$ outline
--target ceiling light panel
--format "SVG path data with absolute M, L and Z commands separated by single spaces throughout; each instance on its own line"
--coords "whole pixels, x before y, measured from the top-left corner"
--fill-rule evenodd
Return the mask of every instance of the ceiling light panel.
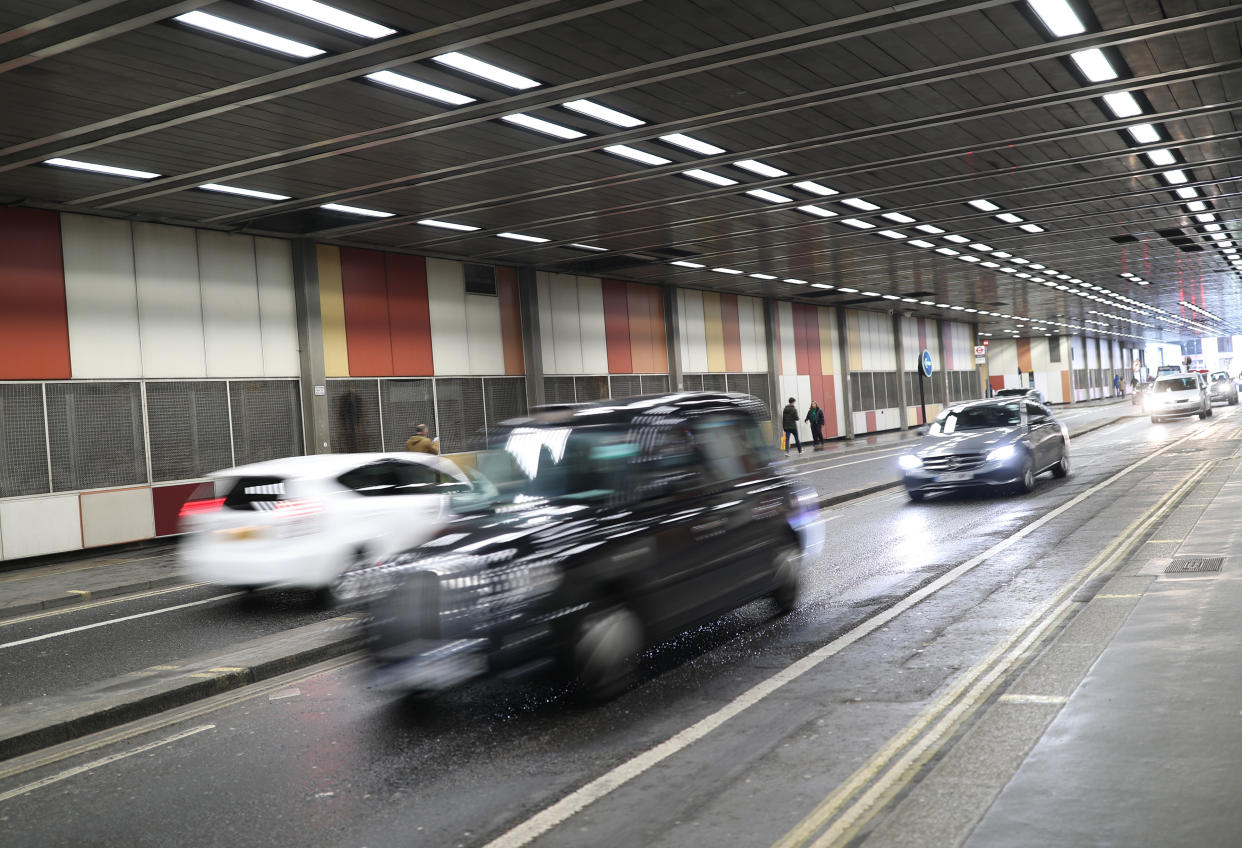
M 837 223 L 839 223 L 858 229 L 873 229 L 876 225 L 870 223 L 859 219 L 849 218 L 847 219 L 842 219 Z
M 1142 108 L 1132 94 L 1128 91 L 1108 93 L 1103 96 L 1106 105 L 1115 118 L 1120 118 L 1132 117 L 1143 113 Z
M 532 243 L 545 243 L 550 241 L 550 239 L 542 237 L 528 235 L 524 234 L 507 232 L 497 233 L 497 237 L 513 240 Z
M 314 0 L 257 0 L 259 2 L 355 35 L 373 40 L 395 34 L 396 30 Z
M 476 231 L 481 228 L 475 226 L 433 219 L 424 219 L 416 221 L 418 225 L 457 231 Z
M 771 203 L 783 203 L 792 202 L 793 198 L 788 197 L 765 189 L 755 189 L 744 192 L 748 195 Z
M 1149 123 L 1135 125 L 1127 128 L 1127 131 L 1135 142 L 1141 144 L 1154 143 L 1160 141 L 1161 137 L 1159 132 L 1156 127 Z
M 586 133 L 533 116 L 522 113 L 509 114 L 501 117 L 502 121 L 563 140 L 570 140 L 585 137 Z
M 798 210 L 815 216 L 824 218 L 835 217 L 837 213 L 822 207 L 814 205 L 797 206 Z
M 272 201 L 282 201 L 292 199 L 288 196 L 268 192 L 219 184 L 210 183 L 201 185 L 199 189 L 210 191 Z
M 605 123 L 624 128 L 631 128 L 643 125 L 647 122 L 638 118 L 595 102 L 590 100 L 581 99 L 561 104 L 563 107 L 570 110 Z
M 838 194 L 838 191 L 829 187 L 813 181 L 801 181 L 793 184 L 794 187 L 811 194 L 819 196 L 830 196 Z
M 540 82 L 458 52 L 452 52 L 433 57 L 432 61 L 513 90 L 524 90 L 541 86 Z
M 1017 215 L 1012 213 L 1002 213 L 995 216 L 997 219 L 1007 223 L 1021 223 L 1024 219 Z
M 1157 166 L 1166 166 L 1175 164 L 1176 158 L 1173 152 L 1168 149 L 1162 149 L 1149 150 L 1145 154 L 1152 165 Z
M 161 176 L 160 174 L 138 170 L 63 158 L 46 159 L 43 164 L 53 166 L 136 179 L 153 179 Z
M 739 181 L 701 169 L 691 169 L 686 171 L 681 172 L 683 175 L 695 180 L 717 186 L 729 186 L 738 184 Z
M 946 232 L 945 230 L 936 226 L 928 224 L 920 224 L 915 228 L 923 232 L 936 235 L 942 234 Z
M 1088 81 L 1095 83 L 1118 79 L 1118 74 L 1102 51 L 1097 48 L 1071 53 L 1071 59 Z
M 840 203 L 861 211 L 878 211 L 881 207 L 868 201 L 858 198 L 846 198 L 839 201 Z
M 912 224 L 916 222 L 916 219 L 903 213 L 895 212 L 885 212 L 881 216 L 892 222 L 902 224 Z
M 679 147 L 704 156 L 715 155 L 725 153 L 725 149 L 680 133 L 674 133 L 658 137 L 660 140 L 668 144 Z
M 984 199 L 975 199 L 968 201 L 968 204 L 976 209 L 986 212 L 998 211 L 1001 207 L 991 201 Z
M 788 176 L 787 172 L 755 160 L 743 160 L 732 163 L 734 166 L 758 175 L 769 178 L 774 178 Z
M 569 243 L 565 247 L 592 252 L 607 252 L 608 249 L 600 246 L 584 244 L 582 243 Z
M 332 203 L 322 204 L 320 208 L 339 212 L 367 217 L 384 218 L 393 217 L 395 213 L 369 209 L 342 204 Z
M 1027 0 L 1029 6 L 1048 29 L 1051 34 L 1059 38 L 1082 33 L 1086 31 L 1085 26 L 1066 0 Z
M 374 82 L 439 102 L 451 105 L 463 105 L 475 102 L 475 98 L 471 97 L 397 73 L 385 70 L 368 74 L 364 77 Z
M 308 58 L 324 54 L 324 50 L 213 15 L 198 11 L 193 11 L 174 17 L 178 22 L 223 36 L 297 58 Z
M 672 160 L 649 153 L 627 145 L 614 145 L 601 148 L 604 152 L 644 164 L 654 166 L 669 164 Z

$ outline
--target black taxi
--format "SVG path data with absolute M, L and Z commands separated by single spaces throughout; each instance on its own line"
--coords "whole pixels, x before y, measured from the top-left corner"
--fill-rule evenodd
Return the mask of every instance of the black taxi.
M 608 698 L 630 685 L 642 650 L 685 629 L 757 599 L 770 598 L 780 613 L 795 607 L 803 559 L 816 553 L 823 541 L 816 494 L 787 477 L 760 425 L 769 417 L 765 404 L 745 394 L 681 393 L 545 409 L 492 430 L 476 458 L 478 473 L 471 491 L 454 496 L 455 517 L 433 540 L 353 575 L 352 594 L 370 599 L 367 623 L 375 686 L 430 694 L 488 674 L 557 666 L 592 699 Z

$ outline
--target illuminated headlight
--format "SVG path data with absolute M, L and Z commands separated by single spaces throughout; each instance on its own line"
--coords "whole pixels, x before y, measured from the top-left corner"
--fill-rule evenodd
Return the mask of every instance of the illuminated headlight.
M 986 461 L 998 461 L 1003 462 L 1013 457 L 1015 453 L 1015 449 L 1013 445 L 1006 445 L 995 449 L 988 453 L 986 457 Z
M 923 463 L 919 457 L 912 455 L 903 455 L 898 458 L 898 463 L 901 468 L 907 470 L 914 470 L 920 468 Z

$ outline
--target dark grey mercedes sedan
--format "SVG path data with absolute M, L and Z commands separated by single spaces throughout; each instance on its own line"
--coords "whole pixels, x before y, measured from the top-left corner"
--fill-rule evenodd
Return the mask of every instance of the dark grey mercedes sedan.
M 1044 405 L 1028 398 L 1018 399 L 1007 398 L 975 401 L 953 405 L 939 413 L 913 451 L 898 458 L 910 500 L 922 500 L 927 494 L 961 488 L 980 487 L 1004 487 L 1027 493 L 1035 487 L 1035 475 L 1048 470 L 1058 477 L 1067 476 L 1070 469 L 1068 429 Z

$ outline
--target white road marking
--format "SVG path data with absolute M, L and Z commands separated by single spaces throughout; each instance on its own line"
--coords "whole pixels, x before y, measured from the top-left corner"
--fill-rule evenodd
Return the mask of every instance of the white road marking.
M 240 596 L 244 592 L 232 592 L 201 600 L 131 615 L 36 636 L 0 644 L 0 649 L 10 648 L 110 625 L 175 611 Z
M 183 731 L 166 738 L 142 745 L 131 750 L 110 755 L 83 765 L 73 767 L 25 785 L 0 794 L 0 802 L 13 798 L 97 768 L 171 743 L 201 732 L 216 728 L 215 724 L 207 724 Z
M 825 472 L 852 465 L 883 459 L 890 459 L 897 453 L 905 453 L 905 448 L 901 451 L 891 452 L 880 455 L 874 455 L 866 459 L 862 459 L 803 471 L 794 472 L 795 476 L 802 476 L 807 474 Z
M 719 709 L 661 743 L 641 753 L 588 783 L 489 842 L 484 848 L 521 848 L 564 822 L 585 808 L 708 735 L 725 723 L 921 602 L 980 565 L 1146 463 L 1188 440 L 1188 436 L 1173 441 L 1098 483 L 972 558 L 960 564 L 889 608 L 862 622 L 843 635 L 789 665 L 747 690 Z

